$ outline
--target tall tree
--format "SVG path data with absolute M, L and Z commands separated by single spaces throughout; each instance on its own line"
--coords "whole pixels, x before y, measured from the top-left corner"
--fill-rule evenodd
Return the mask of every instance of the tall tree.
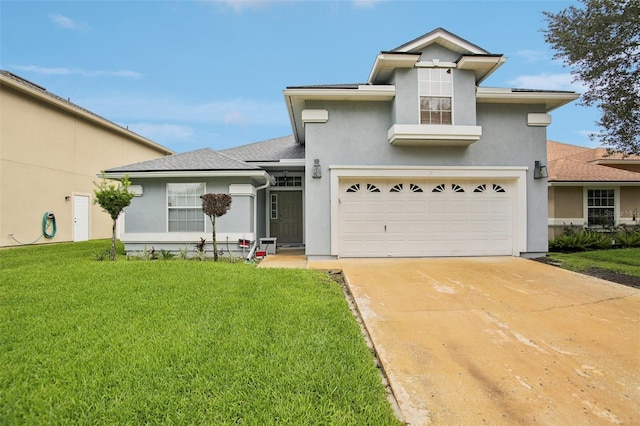
M 210 219 L 212 227 L 212 233 L 214 257 L 214 261 L 218 261 L 218 254 L 216 236 L 216 218 L 222 216 L 227 213 L 232 201 L 232 197 L 228 194 L 216 194 L 208 193 L 201 196 L 202 202 L 202 208 L 204 212 Z
M 580 103 L 586 106 L 597 106 L 601 112 L 601 119 L 595 123 L 604 130 L 593 137 L 610 150 L 620 152 L 626 155 L 640 153 L 640 0 L 579 0 L 585 8 L 576 7 L 572 5 L 556 14 L 544 12 L 548 27 L 544 32 L 546 40 L 556 52 L 554 58 L 560 59 L 571 68 L 575 81 L 583 82 L 587 87 Z
M 99 184 L 94 183 L 98 188 L 94 191 L 95 197 L 94 202 L 100 205 L 103 210 L 108 213 L 112 220 L 112 237 L 110 255 L 110 261 L 116 261 L 116 227 L 117 219 L 125 207 L 129 206 L 134 194 L 128 191 L 130 182 L 127 176 L 119 184 L 108 183 L 104 176 L 102 180 Z

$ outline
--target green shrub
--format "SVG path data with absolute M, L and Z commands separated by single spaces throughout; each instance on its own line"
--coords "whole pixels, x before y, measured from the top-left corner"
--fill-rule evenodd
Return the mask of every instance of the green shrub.
M 640 247 L 640 231 L 636 230 L 637 231 L 622 231 L 617 233 L 614 237 L 615 242 L 622 247 L 629 248 Z
M 589 230 L 583 230 L 576 233 L 564 233 L 558 236 L 553 240 L 549 242 L 549 250 L 551 251 L 570 252 L 592 250 L 597 250 L 611 248 L 612 244 L 612 238 L 607 234 Z
M 564 232 L 553 240 L 549 242 L 549 251 L 556 252 L 575 252 L 593 250 L 598 250 L 616 248 L 629 248 L 640 247 L 640 230 L 637 226 L 632 229 L 620 227 L 615 231 L 597 231 L 586 229 L 576 231 L 575 228 L 565 228 Z

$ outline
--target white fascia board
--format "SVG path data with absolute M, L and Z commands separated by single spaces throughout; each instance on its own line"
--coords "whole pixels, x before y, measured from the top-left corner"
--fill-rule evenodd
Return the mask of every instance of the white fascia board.
M 269 175 L 266 171 L 260 170 L 251 171 L 241 170 L 231 170 L 227 171 L 164 171 L 146 172 L 142 171 L 132 172 L 113 172 L 104 174 L 106 178 L 113 179 L 121 179 L 126 176 L 129 178 L 165 178 L 218 177 L 241 177 L 262 178 L 267 180 Z M 100 173 L 98 177 L 103 176 Z
M 300 98 L 306 100 L 361 100 L 365 101 L 372 100 L 390 100 L 394 98 L 396 93 L 394 85 L 359 85 L 357 89 L 331 88 L 324 88 L 312 89 L 308 88 L 292 89 L 285 89 L 284 96 L 291 98 Z
M 380 53 L 376 58 L 373 66 L 368 78 L 367 82 L 374 84 L 381 75 L 384 80 L 396 69 L 401 68 L 413 68 L 420 58 L 420 54 L 411 54 L 409 53 L 405 54 L 399 53 L 401 54 Z
M 250 164 L 263 168 L 284 167 L 305 167 L 305 159 L 282 159 L 278 161 L 264 162 L 250 162 Z
M 402 52 L 409 52 L 419 50 L 433 43 L 437 43 L 456 52 L 461 53 L 462 51 L 477 54 L 487 54 L 488 52 L 471 43 L 452 34 L 441 31 L 436 31 L 426 36 L 422 37 L 402 46 Z
M 281 159 L 280 162 L 282 164 L 300 166 L 304 166 L 305 164 L 305 159 Z
M 486 79 L 508 60 L 504 56 L 495 56 L 463 56 L 458 60 L 457 67 L 462 70 L 474 70 L 475 72 L 476 84 L 479 84 Z
M 547 113 L 557 108 L 567 104 L 579 98 L 579 94 L 575 92 L 559 92 L 537 91 L 528 92 L 524 91 L 513 91 L 512 89 L 498 88 L 492 88 L 478 87 L 476 94 L 476 99 L 478 103 L 503 103 L 526 104 L 544 104 Z

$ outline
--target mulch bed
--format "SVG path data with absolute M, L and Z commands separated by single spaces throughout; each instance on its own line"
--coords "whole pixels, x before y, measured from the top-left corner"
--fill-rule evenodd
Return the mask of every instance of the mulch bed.
M 636 277 L 617 273 L 603 269 L 597 268 L 591 268 L 587 270 L 580 271 L 580 273 L 602 279 L 624 285 L 640 289 L 640 277 Z M 545 257 L 533 259 L 533 260 L 559 267 L 561 267 L 561 264 Z

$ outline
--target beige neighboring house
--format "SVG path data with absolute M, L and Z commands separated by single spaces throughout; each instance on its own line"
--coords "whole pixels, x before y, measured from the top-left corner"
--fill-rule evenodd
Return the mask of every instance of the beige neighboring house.
M 0 247 L 15 246 L 25 243 L 39 243 L 77 241 L 111 237 L 111 222 L 109 216 L 93 203 L 95 185 L 101 171 L 118 165 L 157 158 L 173 154 L 170 150 L 49 92 L 44 88 L 7 71 L 0 70 Z M 54 215 L 58 232 L 51 238 L 43 237 L 43 218 L 47 212 Z M 53 233 L 50 219 L 46 233 Z
M 605 148 L 588 148 L 548 140 L 547 145 L 548 177 L 549 187 L 548 194 L 549 238 L 552 239 L 563 231 L 565 225 L 600 227 L 604 225 L 637 225 L 640 221 L 638 214 L 640 210 L 640 156 L 632 156 L 624 158 L 618 155 L 608 155 Z

